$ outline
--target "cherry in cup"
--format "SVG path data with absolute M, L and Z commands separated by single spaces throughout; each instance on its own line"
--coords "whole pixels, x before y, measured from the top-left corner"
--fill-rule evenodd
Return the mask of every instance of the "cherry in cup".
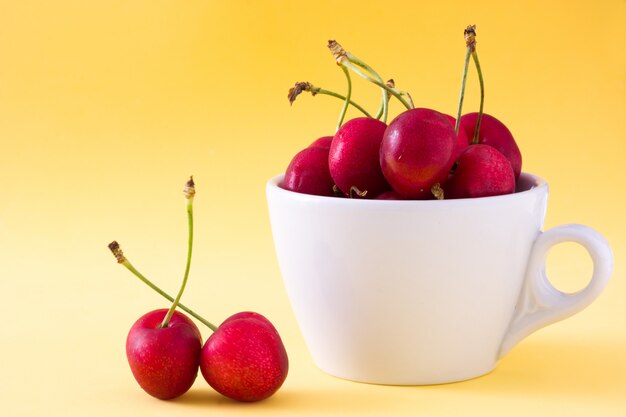
M 515 175 L 510 163 L 505 156 L 489 145 L 476 144 L 465 149 L 457 160 L 457 166 L 444 186 L 444 195 L 448 198 L 454 199 L 461 198 L 474 198 L 510 194 L 514 192 L 516 184 Z
M 421 199 L 432 197 L 432 187 L 445 181 L 454 162 L 453 157 L 457 140 L 453 127 L 446 116 L 432 109 L 416 108 L 404 112 L 394 119 L 385 131 L 380 150 L 380 166 L 385 177 L 394 190 L 405 198 Z
M 282 186 L 288 190 L 319 195 L 332 196 L 329 190 L 333 181 L 336 196 L 364 197 L 382 200 L 421 199 L 474 198 L 507 194 L 515 191 L 515 183 L 521 172 L 521 153 L 509 129 L 495 117 L 484 113 L 484 82 L 476 49 L 476 31 L 473 25 L 465 28 L 466 54 L 457 114 L 456 118 L 425 107 L 416 108 L 410 95 L 396 88 L 394 80 L 383 82 L 382 77 L 365 62 L 348 52 L 335 41 L 329 41 L 329 47 L 337 63 L 346 75 L 348 90 L 345 96 L 314 86 L 307 82 L 298 83 L 289 90 L 290 103 L 303 91 L 337 97 L 344 101 L 335 135 L 330 142 L 327 164 L 322 151 L 306 148 L 293 158 L 285 174 Z M 382 100 L 378 112 L 373 116 L 351 98 L 352 89 L 349 73 L 354 73 L 379 87 L 382 92 Z M 470 59 L 474 61 L 479 78 L 481 99 L 479 112 L 461 114 Z M 407 108 L 387 125 L 388 101 L 392 96 Z M 362 112 L 365 116 L 342 122 L 350 105 Z M 323 141 L 324 147 L 328 142 L 327 136 Z M 513 172 L 512 182 L 508 164 Z
M 454 151 L 452 156 L 453 162 L 457 160 L 460 155 L 470 144 L 469 137 L 465 129 L 459 129 L 456 133 L 456 138 L 457 138 Z M 456 125 L 456 120 L 452 115 L 445 114 L 446 118 L 448 118 L 453 127 Z
M 350 195 L 352 189 L 356 188 L 360 193 L 365 193 L 369 196 L 375 196 L 390 189 L 389 185 L 384 176 L 379 161 L 379 156 L 384 134 L 387 128 L 387 124 L 373 118 L 356 118 L 350 120 L 340 127 L 333 139 L 329 152 L 328 163 L 331 176 L 338 188 L 346 195 Z
M 310 146 L 297 153 L 293 158 L 286 170 L 282 187 L 291 191 L 314 195 L 327 196 L 334 196 L 334 182 L 330 173 L 328 161 L 330 147 L 322 146 Z
M 455 129 L 460 137 L 464 135 L 469 138 L 469 146 L 460 153 L 455 164 L 456 169 L 452 173 L 444 186 L 446 198 L 473 198 L 509 194 L 515 192 L 516 181 L 521 172 L 522 160 L 521 154 L 512 134 L 504 124 L 494 117 L 483 112 L 484 98 L 484 83 L 476 49 L 476 38 L 475 26 L 467 26 L 464 32 L 467 50 Z M 468 65 L 470 56 L 474 59 L 480 83 L 481 99 L 479 112 L 461 115 Z
M 138 383 L 148 394 L 163 400 L 168 400 L 181 396 L 192 387 L 200 367 L 208 383 L 225 396 L 238 401 L 257 401 L 265 399 L 274 394 L 282 385 L 288 375 L 288 356 L 280 335 L 268 319 L 258 313 L 248 312 L 237 313 L 226 320 L 219 326 L 214 325 L 180 302 L 189 275 L 193 242 L 193 198 L 195 194 L 195 185 L 192 178 L 185 185 L 189 231 L 187 262 L 182 285 L 175 299 L 139 272 L 128 260 L 115 240 L 108 246 L 120 263 L 151 288 L 172 303 L 170 309 L 159 309 L 147 313 L 135 322 L 128 333 L 126 345 L 127 358 L 133 375 Z M 207 340 L 203 347 L 200 331 L 193 321 L 176 309 L 181 309 L 214 332 Z
M 330 148 L 334 136 L 322 136 L 314 141 L 308 146 L 310 147 L 315 147 Z
M 467 113 L 462 116 L 460 120 L 460 135 L 464 134 L 469 138 L 476 138 L 471 144 L 481 144 L 490 146 L 494 148 L 504 156 L 505 156 L 510 163 L 517 179 L 521 173 L 522 163 L 522 156 L 518 146 L 506 125 L 496 118 L 488 114 L 482 114 L 479 132 L 476 134 L 476 125 L 479 117 L 479 113 Z

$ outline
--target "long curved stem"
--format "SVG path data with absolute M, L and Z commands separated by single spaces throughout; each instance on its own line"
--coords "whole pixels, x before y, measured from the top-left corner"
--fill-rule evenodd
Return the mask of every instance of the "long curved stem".
M 376 119 L 380 119 L 382 116 L 382 120 L 385 124 L 388 117 L 388 113 L 389 93 L 386 86 L 381 88 L 382 95 L 381 102 L 379 109 L 376 115 Z M 371 67 L 363 61 L 358 58 L 350 53 L 346 52 L 346 57 L 349 61 L 361 67 L 371 74 L 375 80 L 383 84 L 384 84 L 382 77 Z
M 166 315 L 161 325 L 162 328 L 166 328 L 168 325 L 175 310 L 179 303 L 187 283 L 190 269 L 192 255 L 193 241 L 193 200 L 195 193 L 195 186 L 192 177 L 186 184 L 184 190 L 185 194 L 188 224 L 188 246 L 186 266 L 181 287 L 176 297 Z
M 335 97 L 345 101 L 346 97 L 337 93 L 335 93 L 329 90 L 321 89 L 316 93 Z M 349 104 L 358 110 L 362 113 L 367 117 L 371 118 L 373 117 L 370 113 L 357 103 L 351 100 L 349 100 Z
M 484 82 L 482 72 L 475 48 L 472 53 L 472 57 L 475 64 L 479 79 L 480 89 L 480 104 L 479 111 L 476 123 L 474 137 L 471 142 L 475 144 L 478 143 L 479 133 L 481 121 L 483 115 L 484 103 Z
M 364 62 L 348 52 L 335 40 L 329 40 L 328 47 L 333 55 L 337 64 L 354 71 L 358 75 L 370 82 L 378 86 L 382 89 L 383 98 L 382 103 L 382 112 L 383 122 L 386 122 L 388 113 L 388 93 L 397 98 L 407 109 L 415 108 L 405 100 L 402 93 L 395 88 L 390 87 L 384 83 L 380 75 Z M 379 110 L 376 118 L 382 117 Z
M 352 88 L 351 78 L 348 69 L 342 66 L 342 69 L 346 77 L 347 83 L 347 91 L 345 99 L 344 104 L 341 111 L 336 129 L 337 132 L 343 123 L 351 98 Z
M 125 267 L 134 275 L 156 292 L 172 303 L 175 299 L 139 272 L 126 258 L 116 242 L 112 242 L 109 246 L 110 249 L 116 257 L 119 263 Z M 177 306 L 214 331 L 218 328 L 217 327 L 192 310 L 180 302 Z
M 464 67 L 462 76 L 462 80 L 459 98 L 456 121 L 455 126 L 455 133 L 458 135 L 460 125 L 460 121 L 465 92 L 467 76 L 471 51 L 468 47 L 467 50 L 464 62 Z
M 394 89 L 390 88 L 384 84 L 384 82 L 380 81 L 365 73 L 359 68 L 348 60 L 344 60 L 341 64 L 346 66 L 358 75 L 370 82 L 380 87 L 385 90 L 399 100 L 408 110 L 413 108 L 402 96 L 399 92 Z
M 399 91 L 402 96 L 406 96 L 407 101 L 411 108 L 415 108 L 415 106 L 411 96 L 407 91 L 403 91 L 399 90 Z
M 385 101 L 381 101 L 379 108 L 376 115 L 376 119 L 380 120 L 383 115 L 385 111 Z M 389 88 L 393 88 L 396 86 L 395 85 L 392 79 L 390 79 L 385 83 Z M 385 95 L 387 106 L 388 106 L 390 95 L 386 93 L 386 90 L 384 90 L 386 94 Z M 384 122 L 386 123 L 386 118 L 385 116 Z
M 381 100 L 381 102 L 377 111 L 374 118 L 375 118 L 378 120 L 380 120 L 383 115 L 384 111 L 384 105 L 385 107 L 384 101 Z
M 337 98 L 345 102 L 346 97 L 336 92 L 315 86 L 307 82 L 299 82 L 289 90 L 289 94 L 288 96 L 290 103 L 293 103 L 298 95 L 304 91 L 310 92 L 312 96 L 318 95 L 316 94 L 326 95 Z M 358 110 L 362 113 L 367 117 L 372 118 L 372 115 L 366 110 L 362 106 L 350 99 L 349 104 Z

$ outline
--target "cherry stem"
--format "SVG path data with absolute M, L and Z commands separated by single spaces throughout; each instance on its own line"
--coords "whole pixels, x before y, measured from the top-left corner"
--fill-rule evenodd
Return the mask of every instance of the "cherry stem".
M 346 67 L 368 81 L 380 87 L 383 91 L 383 122 L 386 123 L 388 111 L 387 101 L 387 94 L 390 94 L 397 98 L 407 109 L 415 108 L 405 100 L 401 92 L 395 88 L 391 88 L 385 84 L 380 76 L 367 64 L 345 50 L 338 42 L 332 40 L 328 42 L 328 46 L 336 60 L 337 64 Z M 361 68 L 365 70 L 367 72 L 362 72 Z
M 380 120 L 382 116 L 382 121 L 386 123 L 388 117 L 388 113 L 389 93 L 387 90 L 388 85 L 385 84 L 381 89 L 382 96 L 380 106 L 375 118 Z M 367 64 L 350 53 L 346 51 L 346 57 L 353 63 L 361 67 L 371 74 L 374 78 L 374 79 L 380 83 L 383 83 L 383 80 L 377 72 Z
M 357 197 L 366 197 L 366 196 L 368 193 L 368 191 L 366 190 L 361 191 L 357 186 L 351 186 L 349 190 L 349 197 L 353 199 Z
M 366 63 L 350 53 L 344 50 L 342 46 L 335 41 L 329 41 L 328 47 L 338 61 L 336 62 L 344 68 L 346 68 L 340 61 L 339 57 L 342 55 L 350 62 L 364 69 L 371 74 L 375 80 L 382 84 L 383 82 L 382 77 L 371 67 Z M 380 106 L 375 119 L 379 119 L 382 117 L 384 122 L 386 122 L 388 111 L 389 94 L 385 85 L 384 84 L 381 88 L 382 97 Z
M 347 61 L 343 60 L 345 61 L 341 64 L 346 66 L 360 76 L 370 82 L 380 87 L 390 94 L 397 98 L 408 110 L 414 108 L 403 98 L 401 93 L 395 88 L 390 88 L 386 85 L 381 80 L 373 78 L 369 75 L 361 71 L 358 67 L 348 60 Z M 387 106 L 388 105 L 384 104 L 383 117 L 383 122 L 386 122 L 386 112 Z
M 471 140 L 471 144 L 479 144 L 479 131 L 483 113 L 484 105 L 484 82 L 481 69 L 476 50 L 476 25 L 470 25 L 463 31 L 467 49 L 465 58 L 462 82 L 457 115 L 455 127 L 455 131 L 458 136 L 458 129 L 459 131 L 461 113 L 464 96 L 465 88 L 470 56 L 472 57 L 475 64 L 478 75 L 480 87 L 480 105 L 473 138 Z
M 315 86 L 308 82 L 297 82 L 294 87 L 289 90 L 288 98 L 291 104 L 293 103 L 299 94 L 305 91 L 311 93 L 312 97 L 318 94 L 331 96 L 345 101 L 346 97 L 330 90 L 325 89 Z M 372 115 L 363 108 L 362 106 L 350 99 L 349 104 L 354 107 L 362 113 L 367 117 L 372 118 Z
M 187 283 L 191 263 L 193 242 L 193 201 L 195 194 L 195 185 L 192 177 L 190 177 L 183 190 L 186 200 L 186 204 L 188 223 L 188 246 L 186 267 L 181 287 L 176 297 L 166 315 L 161 325 L 162 328 L 167 328 L 176 308 L 179 303 Z
M 464 62 L 464 67 L 462 76 L 462 80 L 459 98 L 456 121 L 455 126 L 455 134 L 458 136 L 460 125 L 460 120 L 461 116 L 466 84 L 470 55 L 471 57 L 471 51 L 468 47 L 467 50 Z
M 483 115 L 484 101 L 484 82 L 482 72 L 478 58 L 477 52 L 476 52 L 475 47 L 471 55 L 475 64 L 479 79 L 480 89 L 480 102 L 479 111 L 476 123 L 474 137 L 472 141 L 473 144 L 477 144 L 479 140 L 479 133 L 481 121 Z
M 390 88 L 392 90 L 397 92 L 401 96 L 406 97 L 406 100 L 410 107 L 411 108 L 415 108 L 415 106 L 411 96 L 407 91 L 400 90 L 395 87 L 395 82 L 393 79 L 390 79 L 386 82 L 386 86 Z
M 385 106 L 385 102 L 381 101 L 380 105 L 375 118 L 378 120 L 380 120 L 384 113 Z M 387 87 L 391 88 L 395 87 L 395 84 L 392 78 L 386 82 Z M 389 94 L 386 94 L 386 99 L 387 107 L 389 102 L 390 97 Z
M 444 198 L 444 191 L 440 184 L 441 183 L 437 183 L 432 186 L 430 191 L 437 200 L 443 200 Z
M 350 101 L 351 97 L 352 90 L 352 86 L 350 74 L 346 68 L 342 66 L 342 69 L 346 77 L 347 83 L 347 91 L 345 99 L 344 104 L 341 111 L 336 129 L 338 131 L 343 123 Z
M 108 246 L 115 256 L 118 262 L 129 270 L 134 275 L 160 295 L 171 302 L 175 299 L 139 272 L 124 255 L 119 245 L 116 241 L 112 241 Z M 217 330 L 217 327 L 192 310 L 180 302 L 177 306 L 208 327 L 213 331 Z

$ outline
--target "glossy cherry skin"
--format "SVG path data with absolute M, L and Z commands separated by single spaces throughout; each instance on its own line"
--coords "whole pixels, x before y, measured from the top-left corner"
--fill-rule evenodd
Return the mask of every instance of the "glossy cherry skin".
M 149 394 L 162 400 L 173 399 L 187 392 L 194 382 L 198 372 L 202 343 L 200 331 L 194 323 L 182 313 L 175 311 L 167 328 L 160 327 L 168 309 L 158 309 L 145 314 L 134 323 L 129 332 L 126 343 L 126 354 L 132 372 L 139 385 Z
M 394 190 L 389 190 L 375 197 L 374 199 L 379 200 L 404 200 L 404 198 Z
M 466 131 L 459 126 L 459 131 L 457 135 L 457 139 L 452 157 L 453 160 L 456 161 L 460 155 L 469 145 L 469 139 L 467 135 Z M 456 120 L 453 116 L 445 114 L 446 118 L 450 121 L 453 127 L 457 126 L 456 125 Z
M 483 113 L 478 139 L 478 143 L 491 146 L 504 155 L 510 161 L 516 180 L 519 176 L 522 168 L 522 158 L 520 150 L 509 129 L 500 121 L 491 115 Z M 460 126 L 460 130 L 463 129 L 466 133 L 470 143 L 474 137 L 478 113 L 469 113 L 461 116 Z
M 356 187 L 362 192 L 367 191 L 366 197 L 373 197 L 391 188 L 383 175 L 379 162 L 379 152 L 383 135 L 388 125 L 380 121 L 372 118 L 356 118 L 348 121 L 337 131 L 332 141 L 329 154 L 329 165 L 330 173 L 337 187 L 346 195 L 350 195 L 350 187 Z
M 449 199 L 486 197 L 514 193 L 516 184 L 515 175 L 510 163 L 505 156 L 492 147 L 487 145 L 478 144 L 469 146 L 461 155 L 457 161 L 457 166 L 444 186 L 444 198 Z
M 454 162 L 453 155 L 457 140 L 452 124 L 446 116 L 432 109 L 417 108 L 406 111 L 395 118 L 389 125 L 384 134 L 380 150 L 380 164 L 385 177 L 394 190 L 405 198 L 412 199 L 430 198 L 432 194 L 430 191 L 432 186 L 445 180 Z
M 225 320 L 207 340 L 201 352 L 200 368 L 203 376 L 210 386 L 223 395 L 237 401 L 250 402 L 263 400 L 271 396 L 281 387 L 287 376 L 289 366 L 287 353 L 280 337 L 273 325 L 263 316 L 257 313 L 246 312 L 236 314 Z
M 321 147 L 325 147 L 329 148 L 331 145 L 333 138 L 333 136 L 324 136 L 317 139 L 310 144 L 309 147 L 314 147 L 316 146 Z
M 334 196 L 333 186 L 334 182 L 331 176 L 328 163 L 329 147 L 319 146 L 310 146 L 297 153 L 293 158 L 286 170 L 282 184 L 282 188 L 292 191 L 307 194 L 323 196 Z

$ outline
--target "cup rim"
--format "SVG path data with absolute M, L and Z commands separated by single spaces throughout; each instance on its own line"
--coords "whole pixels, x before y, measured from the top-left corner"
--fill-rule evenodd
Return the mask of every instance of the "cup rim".
M 480 204 L 488 202 L 503 202 L 522 198 L 527 195 L 545 192 L 548 190 L 548 184 L 546 180 L 539 176 L 530 173 L 522 172 L 517 181 L 518 188 L 522 184 L 526 184 L 527 189 L 510 194 L 495 196 L 470 198 L 435 200 L 390 200 L 360 199 L 340 198 L 329 196 L 322 196 L 300 193 L 285 189 L 280 186 L 285 174 L 278 174 L 269 179 L 266 184 L 266 188 L 268 192 L 271 190 L 284 196 L 304 202 L 334 202 L 339 204 L 362 205 L 416 205 L 441 205 L 443 204 L 447 206 L 463 204 Z

